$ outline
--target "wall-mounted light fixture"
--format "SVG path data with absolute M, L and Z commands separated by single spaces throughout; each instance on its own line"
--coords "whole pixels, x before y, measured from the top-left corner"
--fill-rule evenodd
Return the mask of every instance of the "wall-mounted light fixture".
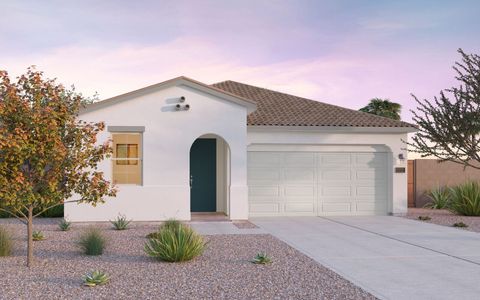
M 403 162 L 405 159 L 404 155 L 405 154 L 401 153 L 399 154 L 398 155 L 398 159 Z

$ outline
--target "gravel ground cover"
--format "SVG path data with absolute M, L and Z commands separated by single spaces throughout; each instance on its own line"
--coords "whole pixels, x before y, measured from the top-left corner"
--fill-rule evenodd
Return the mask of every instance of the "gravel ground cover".
M 423 222 L 433 223 L 435 224 L 447 226 L 451 226 L 455 223 L 462 222 L 468 225 L 468 227 L 457 229 L 467 230 L 476 232 L 480 232 L 480 217 L 469 217 L 465 216 L 457 215 L 447 210 L 439 210 L 423 208 L 409 208 L 407 213 L 406 218 L 413 219 L 419 221 L 418 216 L 427 216 L 431 217 L 431 220 L 425 221 L 420 221 Z
M 155 230 L 159 224 L 132 224 L 130 229 L 123 231 L 113 231 L 110 224 L 95 224 L 103 229 L 108 238 L 108 243 L 104 256 L 90 257 L 81 254 L 75 244 L 76 237 L 89 225 L 76 223 L 68 233 L 59 231 L 57 225 L 58 220 L 48 219 L 37 220 L 33 229 L 44 231 L 47 240 L 35 242 L 36 265 L 30 270 L 24 266 L 25 260 L 25 226 L 10 219 L 0 222 L 14 234 L 15 242 L 15 252 L 12 257 L 0 258 L 0 299 L 217 299 L 375 299 L 374 297 L 353 284 L 270 235 L 226 235 L 206 236 L 208 243 L 207 248 L 202 256 L 192 261 L 183 263 L 167 263 L 155 261 L 144 254 L 143 249 L 146 234 Z M 111 274 L 111 282 L 104 286 L 90 288 L 82 286 L 81 276 L 88 271 L 99 269 Z M 271 265 L 256 265 L 249 262 L 257 253 L 266 251 L 273 260 Z

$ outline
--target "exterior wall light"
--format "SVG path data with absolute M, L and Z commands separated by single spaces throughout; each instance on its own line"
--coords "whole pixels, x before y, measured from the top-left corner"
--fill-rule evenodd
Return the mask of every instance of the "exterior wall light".
M 398 155 L 398 159 L 403 162 L 405 159 L 404 155 L 405 154 L 401 153 L 399 154 Z

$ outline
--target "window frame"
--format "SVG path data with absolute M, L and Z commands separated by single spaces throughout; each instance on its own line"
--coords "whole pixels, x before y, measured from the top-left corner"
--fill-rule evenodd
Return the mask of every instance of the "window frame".
M 143 131 L 136 131 L 141 126 L 132 126 L 135 130 L 130 131 L 127 126 L 108 126 L 108 132 L 110 133 L 110 137 L 112 144 L 112 148 L 116 147 L 114 140 L 114 135 L 129 134 L 135 134 L 139 136 L 139 144 L 137 151 L 140 153 L 137 158 L 117 158 L 112 154 L 110 159 L 111 163 L 110 162 L 111 179 L 116 185 L 142 186 L 144 181 L 144 170 L 143 157 L 144 145 Z M 114 166 L 118 160 L 138 160 L 138 165 L 131 164 L 119 165 L 120 166 L 138 166 L 140 169 L 140 178 L 139 183 L 115 183 L 114 180 Z M 122 131 L 111 130 L 112 127 L 121 127 Z M 129 143 L 118 143 L 121 144 L 131 144 Z M 113 149 L 115 154 L 116 149 Z

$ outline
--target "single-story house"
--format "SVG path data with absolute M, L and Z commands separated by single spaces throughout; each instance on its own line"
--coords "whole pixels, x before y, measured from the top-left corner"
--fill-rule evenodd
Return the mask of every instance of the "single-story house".
M 119 192 L 116 198 L 107 198 L 105 203 L 95 207 L 85 204 L 65 204 L 65 216 L 73 221 L 107 221 L 122 213 L 135 221 L 157 221 L 172 218 L 190 221 L 192 212 L 219 212 L 234 220 L 258 216 L 304 216 L 404 214 L 407 210 L 407 185 L 405 141 L 408 133 L 417 129 L 411 124 L 233 81 L 226 81 L 209 85 L 184 77 L 180 77 L 91 104 L 81 111 L 79 118 L 86 121 L 104 121 L 107 129 L 99 135 L 99 143 L 112 140 L 114 155 L 99 165 L 108 178 L 117 184 Z

